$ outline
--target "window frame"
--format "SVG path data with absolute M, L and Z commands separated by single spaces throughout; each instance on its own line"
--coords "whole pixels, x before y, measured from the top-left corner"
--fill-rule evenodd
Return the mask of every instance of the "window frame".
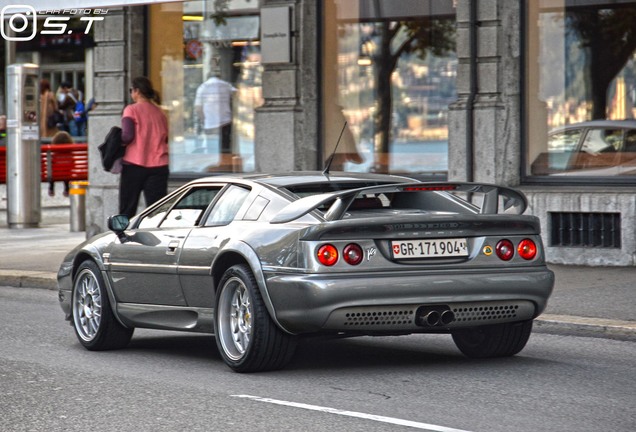
M 215 227 L 228 225 L 238 218 L 237 216 L 248 201 L 248 198 L 252 191 L 250 187 L 245 185 L 232 183 L 228 183 L 217 195 L 208 208 L 206 212 L 203 213 L 199 220 L 198 226 L 203 227 Z M 215 210 L 228 197 L 232 190 L 241 190 L 246 192 L 239 203 L 234 210 L 230 219 L 225 219 L 221 221 L 209 221 L 210 217 L 215 214 Z M 249 203 L 251 206 L 251 201 Z
M 528 58 L 530 22 L 529 5 L 531 0 L 519 0 L 520 16 L 520 47 L 522 55 L 520 57 L 520 78 L 521 84 L 520 93 L 520 173 L 520 184 L 530 186 L 536 185 L 547 186 L 578 186 L 583 185 L 588 186 L 592 183 L 602 186 L 619 186 L 632 187 L 636 186 L 636 176 L 578 176 L 574 175 L 568 176 L 534 175 L 530 172 L 532 161 L 529 161 L 528 152 L 530 143 L 529 136 L 530 127 L 529 122 L 529 110 L 528 106 L 530 99 L 529 90 Z
M 156 205 L 145 210 L 138 216 L 139 218 L 135 223 L 134 229 L 147 229 L 151 230 L 160 229 L 191 228 L 201 226 L 201 221 L 205 219 L 213 206 L 219 197 L 223 193 L 227 186 L 225 183 L 208 183 L 204 184 L 194 184 L 173 195 L 170 195 Z M 198 217 L 195 224 L 186 226 L 162 226 L 167 219 L 169 214 L 175 209 L 180 202 L 196 190 L 206 189 L 219 188 L 214 197 L 208 204 Z M 152 226 L 142 226 L 143 222 L 156 210 L 162 207 L 168 203 L 168 208 L 158 222 Z

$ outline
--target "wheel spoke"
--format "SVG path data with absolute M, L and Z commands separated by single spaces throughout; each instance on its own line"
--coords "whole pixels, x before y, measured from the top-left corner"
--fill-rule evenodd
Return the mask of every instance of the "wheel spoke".
M 101 290 L 98 282 L 92 272 L 86 270 L 80 274 L 76 286 L 74 305 L 74 314 L 76 322 L 76 328 L 80 336 L 83 340 L 90 341 L 96 336 L 100 328 L 102 313 L 102 307 Z
M 249 291 L 244 282 L 239 277 L 233 277 L 225 282 L 218 306 L 220 312 L 219 327 L 219 338 L 226 354 L 232 358 L 237 359 L 241 358 L 249 348 L 251 337 L 251 304 Z

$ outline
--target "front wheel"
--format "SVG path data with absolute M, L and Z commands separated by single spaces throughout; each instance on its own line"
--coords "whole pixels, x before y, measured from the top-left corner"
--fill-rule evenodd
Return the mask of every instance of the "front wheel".
M 472 328 L 454 330 L 451 334 L 456 345 L 461 352 L 468 357 L 473 358 L 500 357 L 512 356 L 520 352 L 525 346 L 530 336 L 532 328 L 532 320 L 515 323 L 508 323 Z
M 236 372 L 251 372 L 280 369 L 286 365 L 294 353 L 297 343 L 296 337 L 288 334 L 279 329 L 271 319 L 263 301 L 254 277 L 249 267 L 245 265 L 235 265 L 227 270 L 221 279 L 217 293 L 215 313 L 215 337 L 218 348 L 226 364 Z
M 99 269 L 93 261 L 87 260 L 81 264 L 74 279 L 72 295 L 72 316 L 75 332 L 80 343 L 89 350 L 106 350 L 123 348 L 128 344 L 132 336 L 134 329 L 125 327 L 118 322 L 113 314 L 103 278 Z

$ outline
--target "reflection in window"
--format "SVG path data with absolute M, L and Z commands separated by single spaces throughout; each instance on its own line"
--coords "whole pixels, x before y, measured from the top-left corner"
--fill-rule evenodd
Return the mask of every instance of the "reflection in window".
M 204 187 L 194 189 L 189 192 L 170 210 L 165 219 L 161 224 L 161 228 L 172 227 L 192 227 L 198 224 L 199 220 L 220 189 L 220 187 Z
M 440 0 L 433 2 L 416 2 L 404 0 L 326 0 L 323 7 L 324 22 L 323 57 L 323 160 L 327 159 L 336 146 L 339 135 L 343 131 L 332 168 L 352 171 L 401 172 L 431 173 L 448 171 L 448 106 L 457 99 L 456 92 L 455 11 L 452 0 Z
M 157 228 L 162 221 L 169 210 L 174 204 L 176 197 L 175 198 L 165 202 L 158 207 L 153 210 L 145 215 L 140 221 L 137 228 L 141 229 L 148 228 Z
M 230 223 L 234 218 L 250 191 L 242 187 L 232 185 L 223 193 L 213 208 L 206 220 L 205 226 L 209 226 L 224 225 Z
M 245 172 L 254 171 L 254 109 L 262 104 L 259 29 L 258 1 L 230 0 L 222 2 L 213 0 L 167 3 L 150 6 L 150 33 L 149 52 L 151 77 L 160 90 L 163 105 L 168 113 L 170 124 L 170 171 L 176 173 Z
M 527 152 L 531 175 L 586 176 L 632 176 L 636 173 L 631 167 L 634 161 L 627 155 L 634 150 L 628 150 L 627 138 L 635 124 L 632 119 L 636 118 L 636 2 L 619 2 L 598 0 L 593 2 L 549 2 L 550 6 L 540 7 L 548 3 L 527 1 L 527 91 L 526 95 L 527 129 Z M 569 127 L 572 133 L 587 133 L 574 149 L 568 145 L 573 143 L 559 132 L 562 127 Z M 608 125 L 605 121 L 615 122 Z
M 207 186 L 203 187 L 193 188 L 183 195 L 178 195 L 165 202 L 155 209 L 144 216 L 139 223 L 138 228 L 155 228 L 159 226 L 162 228 L 181 227 L 189 227 L 194 226 L 198 223 L 199 219 L 221 188 L 220 186 Z
M 597 176 L 622 176 L 633 175 L 636 168 L 636 154 L 634 154 L 634 141 L 636 137 L 636 121 L 589 121 L 561 127 L 548 134 L 547 152 L 542 152 L 533 162 L 531 166 L 532 175 L 552 175 L 567 176 L 574 175 Z

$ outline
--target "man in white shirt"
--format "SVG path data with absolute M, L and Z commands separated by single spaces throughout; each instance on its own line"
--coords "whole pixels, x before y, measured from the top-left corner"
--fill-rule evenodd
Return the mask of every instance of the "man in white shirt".
M 232 105 L 231 107 L 232 96 L 236 89 L 229 83 L 213 75 L 199 86 L 196 92 L 195 101 L 195 107 L 199 120 L 202 124 L 205 135 L 220 133 L 220 152 L 223 154 L 231 153 Z

